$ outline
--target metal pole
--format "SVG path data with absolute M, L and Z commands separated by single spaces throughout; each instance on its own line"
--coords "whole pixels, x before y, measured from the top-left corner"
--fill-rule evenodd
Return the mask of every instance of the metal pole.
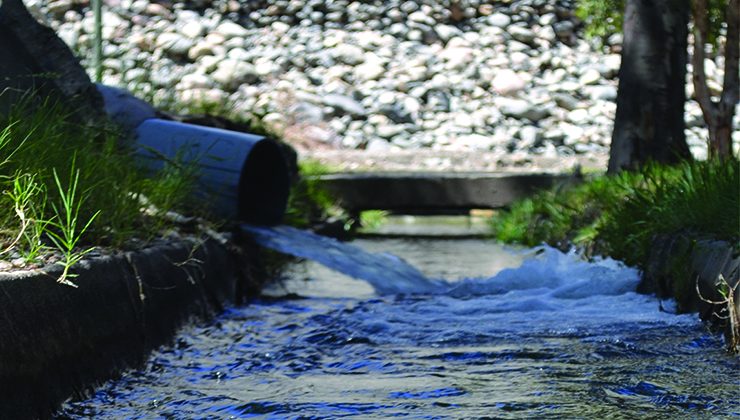
M 102 44 L 102 0 L 93 0 L 94 20 L 95 28 L 93 53 L 93 57 L 95 72 L 95 79 L 98 83 L 102 82 L 102 78 L 103 68 L 102 63 L 103 59 Z

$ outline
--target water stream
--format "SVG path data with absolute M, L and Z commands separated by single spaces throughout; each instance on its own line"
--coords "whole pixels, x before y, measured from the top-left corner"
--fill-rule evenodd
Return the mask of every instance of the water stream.
M 246 306 L 229 309 L 212 322 L 190 327 L 180 333 L 175 345 L 156 351 L 145 366 L 103 386 L 88 400 L 68 403 L 59 416 L 75 418 L 383 418 L 398 416 L 413 418 L 706 418 L 740 417 L 740 360 L 725 353 L 720 338 L 708 334 L 695 315 L 676 315 L 660 311 L 657 299 L 635 293 L 639 273 L 610 259 L 586 263 L 576 256 L 545 247 L 531 250 L 511 250 L 483 240 L 386 239 L 358 240 L 349 246 L 289 228 L 247 228 L 265 246 L 323 263 L 350 276 L 331 271 L 309 260 L 292 266 L 286 279 L 267 288 L 265 297 Z

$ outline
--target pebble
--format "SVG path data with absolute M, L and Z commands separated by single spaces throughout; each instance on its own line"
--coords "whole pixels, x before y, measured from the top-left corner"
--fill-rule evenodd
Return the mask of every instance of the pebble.
M 459 149 L 509 151 L 513 161 L 525 160 L 527 154 L 566 155 L 603 152 L 608 146 L 615 107 L 622 35 L 611 35 L 603 51 L 586 42 L 570 1 L 510 0 L 499 2 L 461 0 L 454 13 L 439 0 L 332 0 L 262 0 L 246 1 L 202 0 L 182 2 L 135 0 L 119 0 L 106 3 L 104 31 L 106 38 L 105 82 L 133 90 L 145 83 L 155 98 L 192 102 L 232 103 L 241 113 L 267 117 L 269 124 L 285 130 L 292 124 L 311 127 L 311 137 L 324 145 L 380 151 L 402 148 Z M 26 1 L 34 14 L 43 16 L 87 66 L 91 66 L 90 42 L 94 25 L 86 0 Z M 686 120 L 691 140 L 707 137 L 696 102 L 688 101 Z M 722 81 L 722 62 L 709 60 L 706 65 L 710 89 L 716 92 Z M 692 151 L 701 148 L 704 142 L 694 141 Z
M 521 42 L 525 44 L 531 44 L 534 40 L 536 36 L 534 32 L 531 30 L 522 26 L 509 26 L 507 29 L 509 34 L 516 40 Z
M 323 103 L 328 106 L 347 114 L 359 117 L 365 117 L 369 112 L 358 102 L 349 96 L 338 94 L 328 94 L 323 97 Z
M 522 77 L 518 73 L 508 69 L 503 69 L 498 71 L 491 82 L 491 86 L 494 91 L 502 95 L 512 95 L 524 90 L 526 83 Z
M 506 28 L 511 22 L 511 18 L 509 15 L 502 13 L 498 12 L 489 16 L 486 20 L 489 25 L 500 28 Z

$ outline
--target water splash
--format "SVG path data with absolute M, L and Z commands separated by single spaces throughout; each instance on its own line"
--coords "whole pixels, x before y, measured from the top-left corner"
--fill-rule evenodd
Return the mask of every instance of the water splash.
M 564 253 L 551 247 L 543 246 L 535 249 L 532 256 L 517 268 L 505 269 L 493 277 L 451 281 L 428 278 L 416 268 L 397 256 L 387 253 L 371 253 L 356 246 L 287 226 L 265 227 L 242 225 L 242 229 L 252 235 L 259 244 L 277 251 L 318 262 L 332 269 L 352 277 L 367 281 L 379 295 L 400 294 L 447 294 L 459 298 L 464 297 L 494 295 L 510 293 L 512 298 L 522 297 L 524 306 L 533 306 L 544 298 L 578 299 L 599 295 L 618 295 L 634 291 L 639 283 L 639 271 L 608 258 L 585 261 L 574 252 Z
M 448 294 L 457 297 L 482 296 L 509 293 L 523 292 L 530 296 L 534 295 L 565 299 L 579 299 L 602 295 L 621 295 L 635 290 L 640 280 L 639 271 L 610 258 L 598 258 L 591 261 L 585 261 L 575 252 L 564 253 L 550 246 L 542 246 L 535 249 L 535 254 L 532 258 L 526 259 L 520 267 L 503 270 L 491 278 L 477 279 L 467 279 L 457 284 L 449 290 Z
M 448 271 L 441 267 L 470 265 L 470 260 L 505 259 L 488 241 L 466 249 L 459 241 L 417 240 L 411 248 L 408 242 L 360 241 L 365 249 L 392 251 L 437 277 L 488 275 L 480 278 L 446 282 L 429 281 L 409 264 L 382 253 L 368 255 L 363 249 L 290 229 L 255 230 L 261 242 L 320 258 L 347 273 L 368 264 L 368 259 L 379 265 L 364 276 L 374 276 L 376 288 L 396 296 L 356 296 L 357 288 L 345 288 L 339 296 L 256 300 L 247 306 L 229 308 L 214 321 L 186 328 L 176 341 L 177 345 L 164 347 L 154 353 L 145 369 L 131 372 L 97 390 L 91 400 L 67 403 L 59 418 L 215 418 L 264 416 L 271 418 L 386 418 L 402 416 L 416 418 L 600 418 L 621 417 L 704 418 L 732 418 L 740 416 L 738 394 L 740 361 L 725 354 L 718 337 L 709 336 L 694 315 L 674 315 L 659 311 L 655 298 L 633 292 L 638 272 L 609 259 L 587 262 L 574 253 L 565 254 L 545 246 L 526 252 L 527 258 L 518 268 L 489 270 L 485 264 L 470 270 Z M 334 288 L 345 277 L 322 269 L 320 275 L 310 273 L 311 282 Z M 307 282 L 296 277 L 285 281 L 299 293 Z M 398 266 L 413 280 L 396 282 L 392 277 Z M 294 234 L 304 242 L 300 247 L 289 236 Z M 432 294 L 413 294 L 421 290 L 432 290 Z M 298 264 L 314 270 L 317 264 Z M 520 263 L 519 254 L 509 267 Z
M 284 253 L 318 262 L 332 269 L 352 277 L 367 281 L 379 295 L 410 293 L 436 293 L 449 289 L 449 284 L 442 280 L 429 279 L 413 266 L 396 256 L 386 253 L 370 253 L 358 247 L 306 231 L 286 226 L 270 227 L 263 227 L 244 224 L 241 229 L 249 234 L 262 246 Z

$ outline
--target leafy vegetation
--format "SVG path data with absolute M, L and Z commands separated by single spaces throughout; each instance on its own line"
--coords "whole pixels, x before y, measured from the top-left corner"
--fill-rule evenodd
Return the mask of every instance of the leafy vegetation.
M 626 0 L 577 0 L 576 15 L 585 22 L 585 34 L 590 37 L 606 39 L 613 34 L 622 32 L 623 17 L 625 8 Z M 727 0 L 709 0 L 707 13 L 709 22 L 708 42 L 716 47 L 718 37 L 721 31 L 727 5 Z
M 625 0 L 579 0 L 576 10 L 576 15 L 586 23 L 586 35 L 589 37 L 600 38 L 604 39 L 615 33 L 619 33 L 622 31 L 623 15 L 625 4 Z
M 558 191 L 546 191 L 514 204 L 510 210 L 499 213 L 493 219 L 492 224 L 495 236 L 505 242 L 515 242 L 532 246 L 543 242 L 563 248 L 574 245 L 590 253 L 606 254 L 638 267 L 646 261 L 652 239 L 657 235 L 682 232 L 690 233 L 697 237 L 708 237 L 728 240 L 736 244 L 740 238 L 740 177 L 738 160 L 728 162 L 689 162 L 673 167 L 649 165 L 639 172 L 625 172 L 612 177 L 597 177 L 578 186 Z
M 387 222 L 388 218 L 389 212 L 382 210 L 365 210 L 360 213 L 359 218 L 360 226 L 365 229 L 372 230 L 377 229 Z
M 129 150 L 121 144 L 119 133 L 107 125 L 91 126 L 82 124 L 60 104 L 50 99 L 35 101 L 30 95 L 0 120 L 0 192 L 0 258 L 11 260 L 21 259 L 29 266 L 47 264 L 49 255 L 62 255 L 55 262 L 63 267 L 62 282 L 72 277 L 70 268 L 97 245 L 123 246 L 132 237 L 144 239 L 154 236 L 164 225 L 162 214 L 183 204 L 192 180 L 193 173 L 174 163 L 167 164 L 165 170 L 152 178 L 146 177 L 146 171 L 136 165 Z M 142 212 L 142 208 L 155 211 Z
M 320 163 L 313 161 L 303 161 L 298 164 L 301 176 L 297 183 L 293 185 L 290 195 L 285 217 L 285 222 L 290 225 L 298 227 L 307 227 L 330 218 L 343 218 L 344 214 L 335 197 L 318 183 L 315 177 L 324 174 L 331 173 L 332 169 Z
M 724 163 L 717 161 L 687 163 L 671 168 L 656 167 L 645 169 L 643 177 L 637 185 L 626 185 L 627 193 L 623 202 L 613 210 L 602 231 L 602 237 L 609 245 L 611 254 L 619 257 L 631 264 L 638 264 L 646 258 L 653 236 L 664 233 L 687 232 L 698 238 L 705 237 L 727 240 L 736 243 L 740 238 L 740 172 L 737 159 Z
M 59 191 L 60 207 L 53 203 L 54 216 L 47 221 L 47 225 L 55 228 L 46 230 L 46 234 L 58 250 L 62 252 L 62 258 L 59 263 L 64 268 L 59 281 L 71 284 L 67 279 L 76 275 L 69 273 L 70 268 L 82 259 L 85 255 L 94 250 L 93 246 L 85 249 L 80 249 L 79 244 L 84 234 L 100 213 L 100 209 L 84 222 L 84 226 L 80 227 L 81 221 L 79 217 L 81 207 L 87 197 L 80 197 L 78 193 L 79 176 L 80 172 L 76 169 L 73 161 L 70 170 L 75 175 L 70 175 L 69 185 L 65 188 L 61 184 L 56 169 L 52 170 L 55 183 Z

